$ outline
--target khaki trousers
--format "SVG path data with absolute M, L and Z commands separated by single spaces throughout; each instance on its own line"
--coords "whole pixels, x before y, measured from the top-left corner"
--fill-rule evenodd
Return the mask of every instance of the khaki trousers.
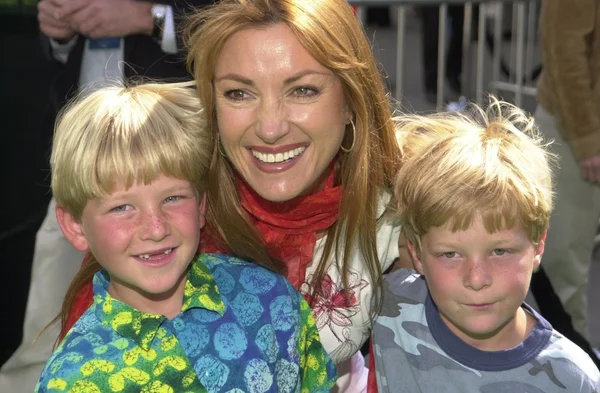
M 52 353 L 53 347 L 58 336 L 58 323 L 38 337 L 39 334 L 49 322 L 57 316 L 61 309 L 63 298 L 72 279 L 80 268 L 85 253 L 79 252 L 72 247 L 64 237 L 57 223 L 55 211 L 55 202 L 52 198 L 45 219 L 37 233 L 31 279 L 23 330 L 23 340 L 18 348 L 0 370 L 0 392 L 21 393 L 32 393 L 46 362 Z

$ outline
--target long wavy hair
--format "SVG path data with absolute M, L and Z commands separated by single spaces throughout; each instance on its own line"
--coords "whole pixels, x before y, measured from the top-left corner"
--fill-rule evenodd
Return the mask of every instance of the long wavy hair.
M 203 9 L 190 17 L 184 31 L 184 39 L 189 51 L 187 63 L 194 76 L 207 117 L 207 126 L 214 143 L 209 177 L 207 223 L 229 250 L 237 255 L 285 273 L 285 266 L 267 253 L 259 235 L 243 209 L 236 189 L 234 168 L 219 152 L 217 143 L 218 133 L 213 82 L 217 60 L 226 41 L 235 33 L 248 29 L 263 28 L 278 24 L 286 24 L 308 52 L 318 61 L 337 75 L 343 84 L 346 102 L 353 114 L 356 131 L 352 142 L 352 130 L 348 127 L 342 146 L 354 145 L 350 153 L 340 153 L 335 175 L 336 184 L 344 186 L 338 221 L 328 230 L 324 250 L 311 284 L 314 292 L 322 280 L 332 256 L 342 276 L 344 288 L 348 288 L 351 251 L 357 246 L 373 283 L 377 283 L 382 273 L 376 247 L 376 237 L 378 218 L 378 202 L 382 191 L 390 190 L 400 159 L 400 153 L 395 137 L 395 129 L 389 97 L 385 89 L 383 80 L 360 22 L 346 0 L 222 0 L 211 7 Z

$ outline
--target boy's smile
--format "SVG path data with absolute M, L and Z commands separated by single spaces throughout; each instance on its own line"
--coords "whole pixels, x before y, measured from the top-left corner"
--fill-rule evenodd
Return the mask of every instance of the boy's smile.
M 143 263 L 154 266 L 160 264 L 164 264 L 166 260 L 170 259 L 169 256 L 175 248 L 168 248 L 154 251 L 150 251 L 137 256 L 142 260 Z
M 148 185 L 136 183 L 127 190 L 121 184 L 108 196 L 88 202 L 79 221 L 73 219 L 63 210 L 62 215 L 73 245 L 80 250 L 89 250 L 110 275 L 109 293 L 114 297 L 142 311 L 171 316 L 177 315 L 180 310 L 187 268 L 197 251 L 200 229 L 204 224 L 203 208 L 190 182 L 161 175 Z
M 525 230 L 520 227 L 506 229 L 490 234 L 486 229 L 481 218 L 477 216 L 467 230 L 452 232 L 448 225 L 431 228 L 421 239 L 421 251 L 417 253 L 413 244 L 409 242 L 409 247 L 418 271 L 425 276 L 431 295 L 438 308 L 442 319 L 452 332 L 468 344 L 483 350 L 501 350 L 511 348 L 519 344 L 528 334 L 536 320 L 520 307 L 527 294 L 532 273 L 539 265 L 544 246 L 543 239 L 536 248 L 529 239 Z

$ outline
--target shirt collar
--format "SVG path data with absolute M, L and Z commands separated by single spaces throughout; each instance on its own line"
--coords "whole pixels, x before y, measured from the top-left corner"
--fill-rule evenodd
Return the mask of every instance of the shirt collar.
M 106 270 L 101 270 L 93 277 L 95 314 L 102 323 L 108 326 L 120 335 L 130 339 L 145 350 L 149 349 L 155 336 L 166 317 L 161 315 L 142 312 L 112 297 L 108 292 L 110 279 Z M 192 262 L 188 272 L 183 296 L 182 313 L 193 308 L 201 308 L 224 315 L 225 305 L 221 297 L 217 283 L 212 274 L 204 262 L 206 255 L 200 255 Z

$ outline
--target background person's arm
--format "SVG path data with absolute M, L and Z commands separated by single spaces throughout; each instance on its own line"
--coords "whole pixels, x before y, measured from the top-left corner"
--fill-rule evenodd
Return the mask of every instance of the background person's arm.
M 597 0 L 545 0 L 542 4 L 540 19 L 541 40 L 540 45 L 545 72 L 549 73 L 555 83 L 555 91 L 558 113 L 563 134 L 568 141 L 576 157 L 582 166 L 582 174 L 586 180 L 600 180 L 600 118 L 598 114 L 598 103 L 593 98 L 591 73 L 596 71 L 591 69 L 588 59 L 591 48 L 592 36 L 597 26 Z

